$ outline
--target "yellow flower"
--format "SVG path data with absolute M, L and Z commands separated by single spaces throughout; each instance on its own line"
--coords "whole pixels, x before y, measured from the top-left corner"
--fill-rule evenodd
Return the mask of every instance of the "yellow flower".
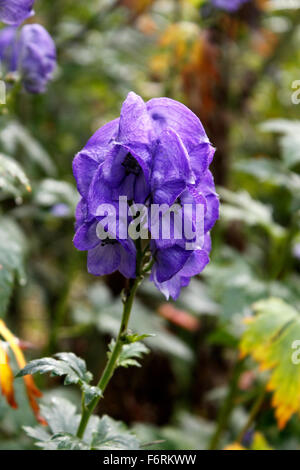
M 25 367 L 26 361 L 22 351 L 19 345 L 18 339 L 11 333 L 2 320 L 0 320 L 0 335 L 7 343 L 0 342 L 0 388 L 2 393 L 11 407 L 17 408 L 17 404 L 15 400 L 13 381 L 14 377 L 9 363 L 9 359 L 6 347 L 8 344 L 15 357 L 17 364 L 21 369 Z M 44 418 L 40 414 L 39 406 L 36 398 L 40 398 L 42 394 L 35 384 L 31 375 L 23 377 L 29 402 L 36 418 L 40 423 L 45 425 L 47 424 Z

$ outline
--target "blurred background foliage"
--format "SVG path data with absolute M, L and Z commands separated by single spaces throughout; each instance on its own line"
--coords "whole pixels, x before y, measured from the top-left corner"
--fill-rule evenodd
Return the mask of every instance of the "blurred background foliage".
M 117 330 L 121 313 L 119 295 L 124 285 L 122 277 L 116 274 L 100 280 L 87 275 L 85 254 L 77 252 L 72 244 L 75 206 L 78 198 L 71 170 L 72 159 L 95 130 L 116 116 L 127 93 L 132 89 L 146 99 L 165 95 L 182 101 L 200 117 L 212 142 L 217 148 L 213 169 L 222 203 L 221 217 L 212 235 L 213 243 L 212 260 L 205 272 L 185 289 L 177 303 L 166 302 L 149 282 L 140 291 L 131 322 L 133 331 L 157 335 L 145 341 L 152 352 L 143 361 L 143 368 L 117 370 L 98 411 L 127 423 L 144 443 L 155 442 L 158 449 L 190 449 L 221 448 L 239 439 L 241 445 L 251 448 L 299 449 L 299 366 L 291 365 L 292 343 L 300 338 L 293 322 L 287 341 L 282 338 L 283 329 L 300 314 L 299 280 L 300 264 L 300 133 L 299 106 L 291 100 L 297 92 L 293 83 L 299 79 L 300 43 L 300 4 L 284 9 L 281 1 L 249 1 L 234 15 L 215 9 L 205 0 L 39 0 L 34 21 L 44 25 L 54 38 L 58 49 L 58 70 L 46 94 L 34 96 L 21 92 L 9 97 L 8 107 L 0 109 L 0 315 L 26 346 L 27 359 L 66 350 L 83 357 L 97 378 L 105 363 L 106 344 Z M 21 382 L 17 379 L 15 383 L 19 408 L 13 411 L 0 396 L 0 448 L 32 448 L 33 444 L 24 434 L 21 426 L 34 424 L 34 419 L 28 407 Z M 61 379 L 43 377 L 38 378 L 45 402 L 54 396 L 66 397 L 78 406 L 81 397 L 71 387 L 63 390 Z M 295 414 L 288 422 L 277 415 L 285 407 Z M 259 305 L 266 322 L 254 315 Z M 250 316 L 252 320 L 250 331 L 244 321 Z

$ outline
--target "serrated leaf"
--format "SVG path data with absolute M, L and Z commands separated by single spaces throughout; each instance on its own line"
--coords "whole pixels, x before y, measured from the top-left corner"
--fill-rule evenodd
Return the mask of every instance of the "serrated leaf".
M 82 385 L 82 389 L 84 393 L 84 402 L 85 406 L 87 406 L 92 402 L 94 398 L 103 396 L 102 392 L 98 387 L 89 385 L 90 384 L 83 383 Z
M 128 431 L 123 423 L 116 421 L 107 416 L 101 418 L 98 424 L 97 429 L 93 434 L 91 446 L 93 449 L 102 450 L 135 450 L 139 449 L 139 443 L 136 437 L 132 433 Z
M 27 435 L 35 440 L 40 441 L 46 441 L 50 440 L 51 436 L 51 435 L 47 430 L 40 426 L 32 427 L 28 426 L 24 426 L 23 428 Z
M 50 430 L 52 434 L 67 433 L 75 435 L 79 422 L 79 415 L 76 414 L 76 406 L 69 401 L 61 397 L 52 397 L 50 404 L 45 404 L 41 405 L 41 411 L 47 422 Z
M 48 422 L 49 431 L 41 426 L 31 427 L 23 427 L 26 433 L 35 440 L 35 445 L 38 447 L 49 450 L 56 450 L 58 443 L 52 440 L 53 436 L 60 434 L 76 435 L 77 428 L 81 417 L 76 412 L 76 408 L 72 403 L 65 399 L 60 397 L 53 397 L 50 403 L 41 405 L 41 412 Z
M 144 334 L 140 335 L 135 333 L 136 334 L 130 334 L 126 335 L 125 341 L 129 344 L 141 341 L 147 338 L 153 337 L 156 335 L 150 334 Z
M 290 418 L 295 413 L 300 413 L 299 391 L 300 389 L 300 372 L 299 365 L 293 362 L 293 353 L 295 353 L 293 346 L 300 338 L 300 316 L 298 311 L 280 299 L 276 298 L 270 298 L 270 299 L 257 302 L 253 307 L 257 316 L 247 319 L 248 327 L 242 338 L 240 346 L 242 356 L 251 355 L 260 365 L 261 370 L 267 370 L 271 371 L 269 381 L 267 385 L 267 390 L 273 392 L 272 404 L 275 409 L 275 413 L 278 423 L 279 428 L 282 429 Z
M 70 434 L 58 434 L 60 435 L 56 435 L 52 436 L 51 440 L 45 444 L 44 449 L 46 450 L 48 449 L 53 450 L 53 446 L 55 446 L 55 450 L 90 450 L 90 446 L 83 441 L 77 437 Z
M 76 438 L 76 434 L 80 420 L 80 415 L 76 413 L 76 407 L 66 399 L 58 397 L 54 397 L 49 404 L 42 405 L 42 414 L 46 417 L 49 427 L 49 431 L 39 426 L 33 427 L 23 427 L 27 434 L 35 440 L 35 445 L 43 449 L 50 450 L 132 450 L 139 449 L 139 441 L 126 427 L 123 423 L 116 421 L 104 415 L 101 419 L 97 416 L 92 416 L 89 422 L 83 439 Z
M 73 353 L 67 353 L 58 353 L 55 355 L 58 359 L 50 357 L 43 358 L 34 360 L 28 363 L 17 375 L 18 378 L 25 375 L 41 374 L 49 373 L 53 376 L 65 376 L 65 385 L 74 384 L 79 384 L 84 391 L 89 382 L 92 380 L 92 374 L 87 371 L 85 361 L 77 356 Z M 89 394 L 91 394 L 91 390 L 89 389 Z
M 62 361 L 66 363 L 76 372 L 78 376 L 82 381 L 87 382 L 89 383 L 92 379 L 93 378 L 91 373 L 87 371 L 86 364 L 84 360 L 73 353 L 71 352 L 63 352 L 61 353 L 57 353 L 55 356 Z
M 127 344 L 123 345 L 121 353 L 117 361 L 116 367 L 123 367 L 128 368 L 126 367 L 132 366 L 141 367 L 137 359 L 142 359 L 143 355 L 149 353 L 150 351 L 143 343 L 137 342 L 133 342 L 135 343 Z M 115 340 L 112 340 L 109 346 L 109 350 L 108 357 L 112 352 L 115 345 Z

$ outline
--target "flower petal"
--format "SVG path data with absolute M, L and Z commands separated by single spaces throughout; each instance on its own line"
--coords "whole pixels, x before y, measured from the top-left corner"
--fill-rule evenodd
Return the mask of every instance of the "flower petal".
M 180 247 L 176 245 L 174 246 L 163 250 L 159 250 L 154 254 L 155 262 L 154 268 L 156 275 L 157 280 L 159 283 L 164 282 L 170 279 L 181 270 L 190 256 L 192 252 Z
M 34 0 L 0 0 L 0 20 L 7 24 L 14 25 L 18 25 L 34 14 L 32 8 L 33 8 Z
M 154 98 L 147 103 L 147 108 L 150 115 L 151 116 L 156 133 L 159 136 L 164 129 L 170 128 L 178 134 L 182 140 L 188 152 L 190 152 L 201 143 L 208 143 L 209 140 L 201 123 L 197 116 L 183 104 L 168 98 L 162 97 L 164 98 Z
M 98 221 L 94 219 L 92 222 L 86 223 L 80 226 L 76 232 L 75 236 L 73 240 L 74 245 L 77 249 L 81 251 L 85 251 L 90 250 L 96 247 L 101 241 L 97 235 L 97 227 Z
M 36 400 L 37 397 L 41 397 L 43 395 L 40 391 L 35 385 L 33 378 L 30 376 L 25 376 L 23 377 L 29 402 L 32 409 L 36 418 L 41 424 L 45 425 L 47 424 L 43 417 L 40 414 L 39 410 L 39 406 Z M 15 337 L 8 329 L 2 320 L 0 320 L 0 333 L 2 336 L 8 343 L 10 347 L 13 352 L 19 367 L 22 369 L 26 366 L 26 361 L 22 351 L 21 350 Z
M 0 388 L 2 393 L 5 397 L 9 405 L 13 408 L 18 408 L 17 404 L 15 400 L 13 379 L 14 381 L 14 375 L 10 366 L 8 354 L 0 344 Z
M 88 252 L 88 272 L 96 276 L 101 276 L 110 274 L 117 270 L 119 267 L 121 259 L 120 248 L 118 241 L 113 245 L 108 244 L 106 245 L 99 244 L 93 249 Z
M 52 79 L 56 64 L 56 48 L 53 40 L 44 27 L 38 24 L 29 24 L 24 26 L 21 30 L 19 42 L 20 53 L 19 56 L 19 66 L 22 77 L 22 81 L 26 90 L 30 93 L 41 93 L 45 92 L 47 82 Z
M 134 243 L 130 240 L 121 242 L 121 246 L 120 251 L 121 257 L 119 269 L 120 273 L 127 279 L 132 279 L 136 277 L 136 249 Z
M 153 169 L 151 184 L 154 204 L 160 204 L 167 203 L 168 205 L 172 205 L 190 182 L 191 171 L 186 150 L 180 138 L 173 130 L 167 129 L 161 134 L 159 143 L 154 156 Z
M 87 143 L 83 150 L 76 155 L 73 162 L 73 171 L 77 184 L 78 190 L 82 196 L 87 197 L 90 185 L 95 174 L 100 164 L 104 162 L 105 158 L 107 158 L 111 151 L 113 138 L 116 134 L 118 127 L 119 119 L 116 119 L 100 128 Z
M 147 109 L 146 105 L 142 98 L 131 91 L 122 106 L 120 118 L 119 134 L 117 139 L 119 143 L 132 147 L 134 149 L 135 145 L 138 145 L 140 151 L 138 153 L 143 149 L 145 150 L 151 141 L 152 125 Z
M 196 275 L 201 273 L 205 267 L 209 262 L 209 257 L 206 251 L 202 250 L 197 250 L 193 252 L 192 252 L 191 256 L 190 256 L 180 272 L 178 274 L 183 277 L 188 277 L 190 278 Z

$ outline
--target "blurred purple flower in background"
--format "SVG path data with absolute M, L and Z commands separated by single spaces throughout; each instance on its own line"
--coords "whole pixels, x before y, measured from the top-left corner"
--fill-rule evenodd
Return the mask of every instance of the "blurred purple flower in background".
M 0 53 L 1 71 L 5 70 L 9 72 L 13 72 L 17 70 L 18 65 L 17 61 L 18 55 L 18 47 L 17 28 L 12 26 L 11 27 L 7 27 L 0 31 Z
M 30 25 L 26 25 L 22 28 L 20 36 L 20 49 L 19 54 L 20 68 L 22 75 L 24 86 L 26 90 L 32 93 L 43 93 L 46 89 L 47 82 L 52 78 L 56 65 L 56 48 L 54 42 L 49 34 L 42 25 L 34 24 Z
M 249 0 L 211 0 L 214 6 L 220 9 L 225 10 L 231 12 L 237 11 L 241 6 L 247 2 L 251 1 Z
M 18 72 L 21 77 L 22 83 L 26 91 L 30 93 L 41 93 L 45 92 L 48 81 L 52 78 L 56 65 L 56 50 L 54 42 L 48 32 L 41 25 L 35 24 L 24 25 L 20 30 L 13 27 L 8 27 L 0 31 L 0 56 L 1 66 L 8 72 Z
M 55 204 L 51 209 L 51 214 L 56 217 L 58 218 L 62 218 L 69 217 L 70 215 L 70 208 L 67 204 L 63 203 L 57 203 L 59 204 Z
M 76 232 L 74 243 L 78 249 L 88 251 L 88 271 L 96 275 L 107 274 L 118 270 L 128 277 L 135 277 L 135 255 L 132 248 L 133 240 L 120 240 L 110 241 L 107 245 L 97 238 L 96 229 L 99 218 L 98 209 L 100 205 L 109 203 L 116 206 L 120 196 L 127 196 L 128 208 L 137 203 L 141 203 L 149 207 L 154 204 L 171 206 L 175 203 L 181 206 L 188 203 L 192 208 L 201 203 L 204 207 L 203 218 L 204 244 L 192 250 L 186 249 L 185 239 L 152 239 L 150 245 L 153 267 L 151 278 L 155 284 L 167 297 L 171 296 L 176 299 L 179 295 L 181 287 L 186 286 L 192 276 L 200 273 L 208 263 L 211 246 L 209 233 L 219 215 L 219 203 L 209 166 L 212 161 L 215 150 L 211 144 L 199 119 L 183 104 L 167 98 L 157 98 L 145 103 L 142 98 L 131 92 L 123 104 L 120 117 L 99 129 L 74 159 L 73 170 L 79 192 L 82 198 L 78 206 L 76 216 Z M 129 255 L 131 256 L 131 270 L 128 269 Z
M 0 0 L 0 21 L 10 25 L 19 25 L 29 17 L 33 15 L 33 8 L 34 0 Z

